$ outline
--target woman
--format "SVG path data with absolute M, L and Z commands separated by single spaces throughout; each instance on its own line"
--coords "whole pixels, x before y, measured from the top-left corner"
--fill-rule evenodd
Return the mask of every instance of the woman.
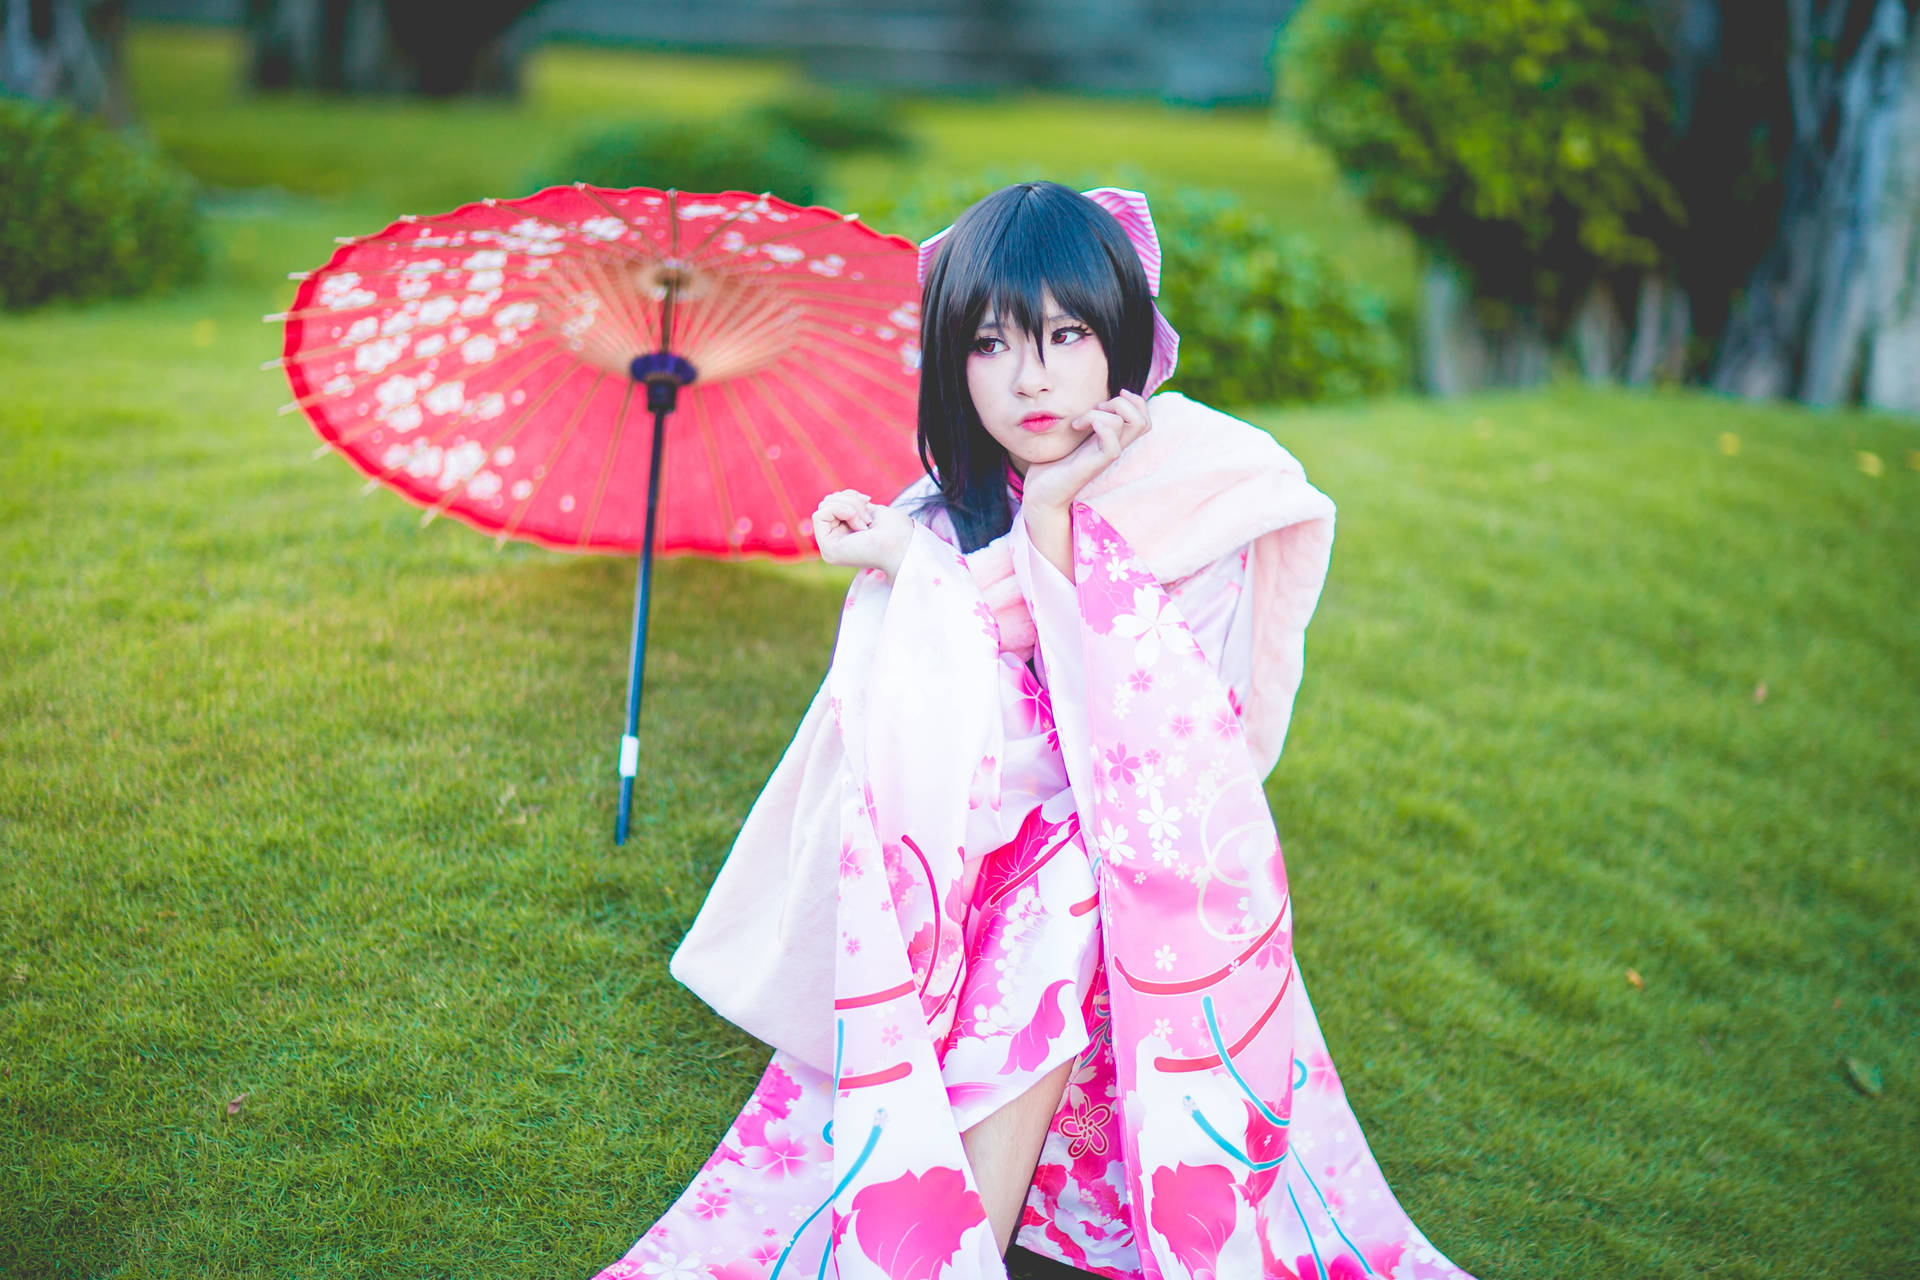
M 1136 193 L 1023 183 L 992 194 L 923 246 L 921 449 L 930 476 L 885 507 L 856 492 L 828 495 L 813 517 L 823 558 L 857 568 L 828 677 L 754 810 L 671 967 L 703 1000 L 777 1049 L 761 1084 L 691 1188 L 607 1275 L 691 1279 L 1000 1277 L 1010 1241 L 1105 1277 L 1462 1276 L 1399 1211 L 1346 1106 L 1291 953 L 1292 904 L 1260 781 L 1277 760 L 1301 671 L 1302 639 L 1328 565 L 1334 508 L 1264 432 L 1172 393 L 1145 399 L 1172 370 L 1178 340 L 1153 305 L 1160 258 L 1145 200 Z

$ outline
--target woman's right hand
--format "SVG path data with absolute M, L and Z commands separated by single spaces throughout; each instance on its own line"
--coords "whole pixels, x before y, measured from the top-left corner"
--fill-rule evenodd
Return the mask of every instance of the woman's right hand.
M 822 499 L 811 518 L 815 540 L 824 562 L 850 567 L 878 569 L 891 577 L 897 573 L 912 538 L 913 522 L 906 514 L 889 506 L 874 504 L 867 495 L 851 489 L 831 493 Z
M 1089 433 L 1071 453 L 1053 462 L 1031 464 L 1023 478 L 1022 508 L 1038 508 L 1038 513 L 1065 513 L 1081 490 L 1110 466 L 1126 448 L 1150 429 L 1146 400 L 1136 393 L 1125 390 L 1076 417 L 1069 426 Z
M 1072 452 L 1055 462 L 1030 464 L 1023 478 L 1021 516 L 1034 547 L 1069 580 L 1073 579 L 1070 507 L 1083 488 L 1115 462 L 1125 448 L 1151 429 L 1145 398 L 1124 389 L 1120 394 L 1097 405 L 1075 419 L 1071 425 L 1090 433 Z

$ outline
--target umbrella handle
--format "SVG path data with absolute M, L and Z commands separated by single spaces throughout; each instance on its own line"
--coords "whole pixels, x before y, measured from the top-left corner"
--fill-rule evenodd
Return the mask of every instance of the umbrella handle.
M 642 693 L 645 651 L 649 617 L 651 581 L 666 417 L 672 406 L 658 407 L 658 399 L 649 395 L 655 405 L 644 539 L 639 565 L 634 614 L 625 732 L 621 740 L 619 770 L 621 778 L 615 842 L 623 845 L 629 830 L 633 788 L 638 766 L 639 742 L 637 732 Z

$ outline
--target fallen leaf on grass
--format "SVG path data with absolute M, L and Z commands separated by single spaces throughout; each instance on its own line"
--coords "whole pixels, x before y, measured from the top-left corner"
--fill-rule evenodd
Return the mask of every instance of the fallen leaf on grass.
M 1724 455 L 1730 457 L 1737 456 L 1740 450 L 1741 443 L 1738 435 L 1732 432 L 1721 432 L 1718 438 L 1718 449 Z
M 1877 478 L 1883 474 L 1884 464 L 1879 455 L 1868 451 L 1856 451 L 1856 463 L 1860 471 L 1868 477 Z
M 231 1117 L 238 1115 L 241 1111 L 248 1094 L 243 1092 L 232 1099 L 226 1104 L 225 1111 L 226 1116 Z
M 1842 1060 L 1850 1083 L 1865 1095 L 1875 1098 L 1881 1094 L 1883 1087 L 1883 1078 L 1878 1068 L 1851 1056 L 1843 1056 Z
M 1752 693 L 1752 699 L 1756 706 L 1764 703 L 1768 696 L 1768 687 L 1766 681 L 1762 680 L 1757 683 Z
M 1626 979 L 1637 990 L 1644 989 L 1645 985 L 1644 979 L 1638 971 L 1629 967 L 1625 972 Z

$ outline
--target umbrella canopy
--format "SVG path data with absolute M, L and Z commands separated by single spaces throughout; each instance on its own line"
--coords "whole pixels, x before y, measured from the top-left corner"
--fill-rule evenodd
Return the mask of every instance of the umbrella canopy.
M 635 358 L 668 351 L 692 367 L 669 433 L 675 457 L 660 496 L 658 551 L 797 557 L 812 554 L 809 515 L 822 493 L 848 486 L 888 499 L 918 473 L 913 442 L 920 351 L 916 246 L 833 211 L 742 192 L 701 195 L 649 189 L 607 190 L 576 184 L 518 199 L 481 201 L 435 217 L 404 217 L 374 235 L 344 239 L 326 266 L 304 276 L 285 321 L 284 367 L 296 399 L 318 434 L 366 475 L 424 507 L 495 534 L 573 551 L 631 552 L 643 549 L 650 470 L 647 392 L 632 369 Z

